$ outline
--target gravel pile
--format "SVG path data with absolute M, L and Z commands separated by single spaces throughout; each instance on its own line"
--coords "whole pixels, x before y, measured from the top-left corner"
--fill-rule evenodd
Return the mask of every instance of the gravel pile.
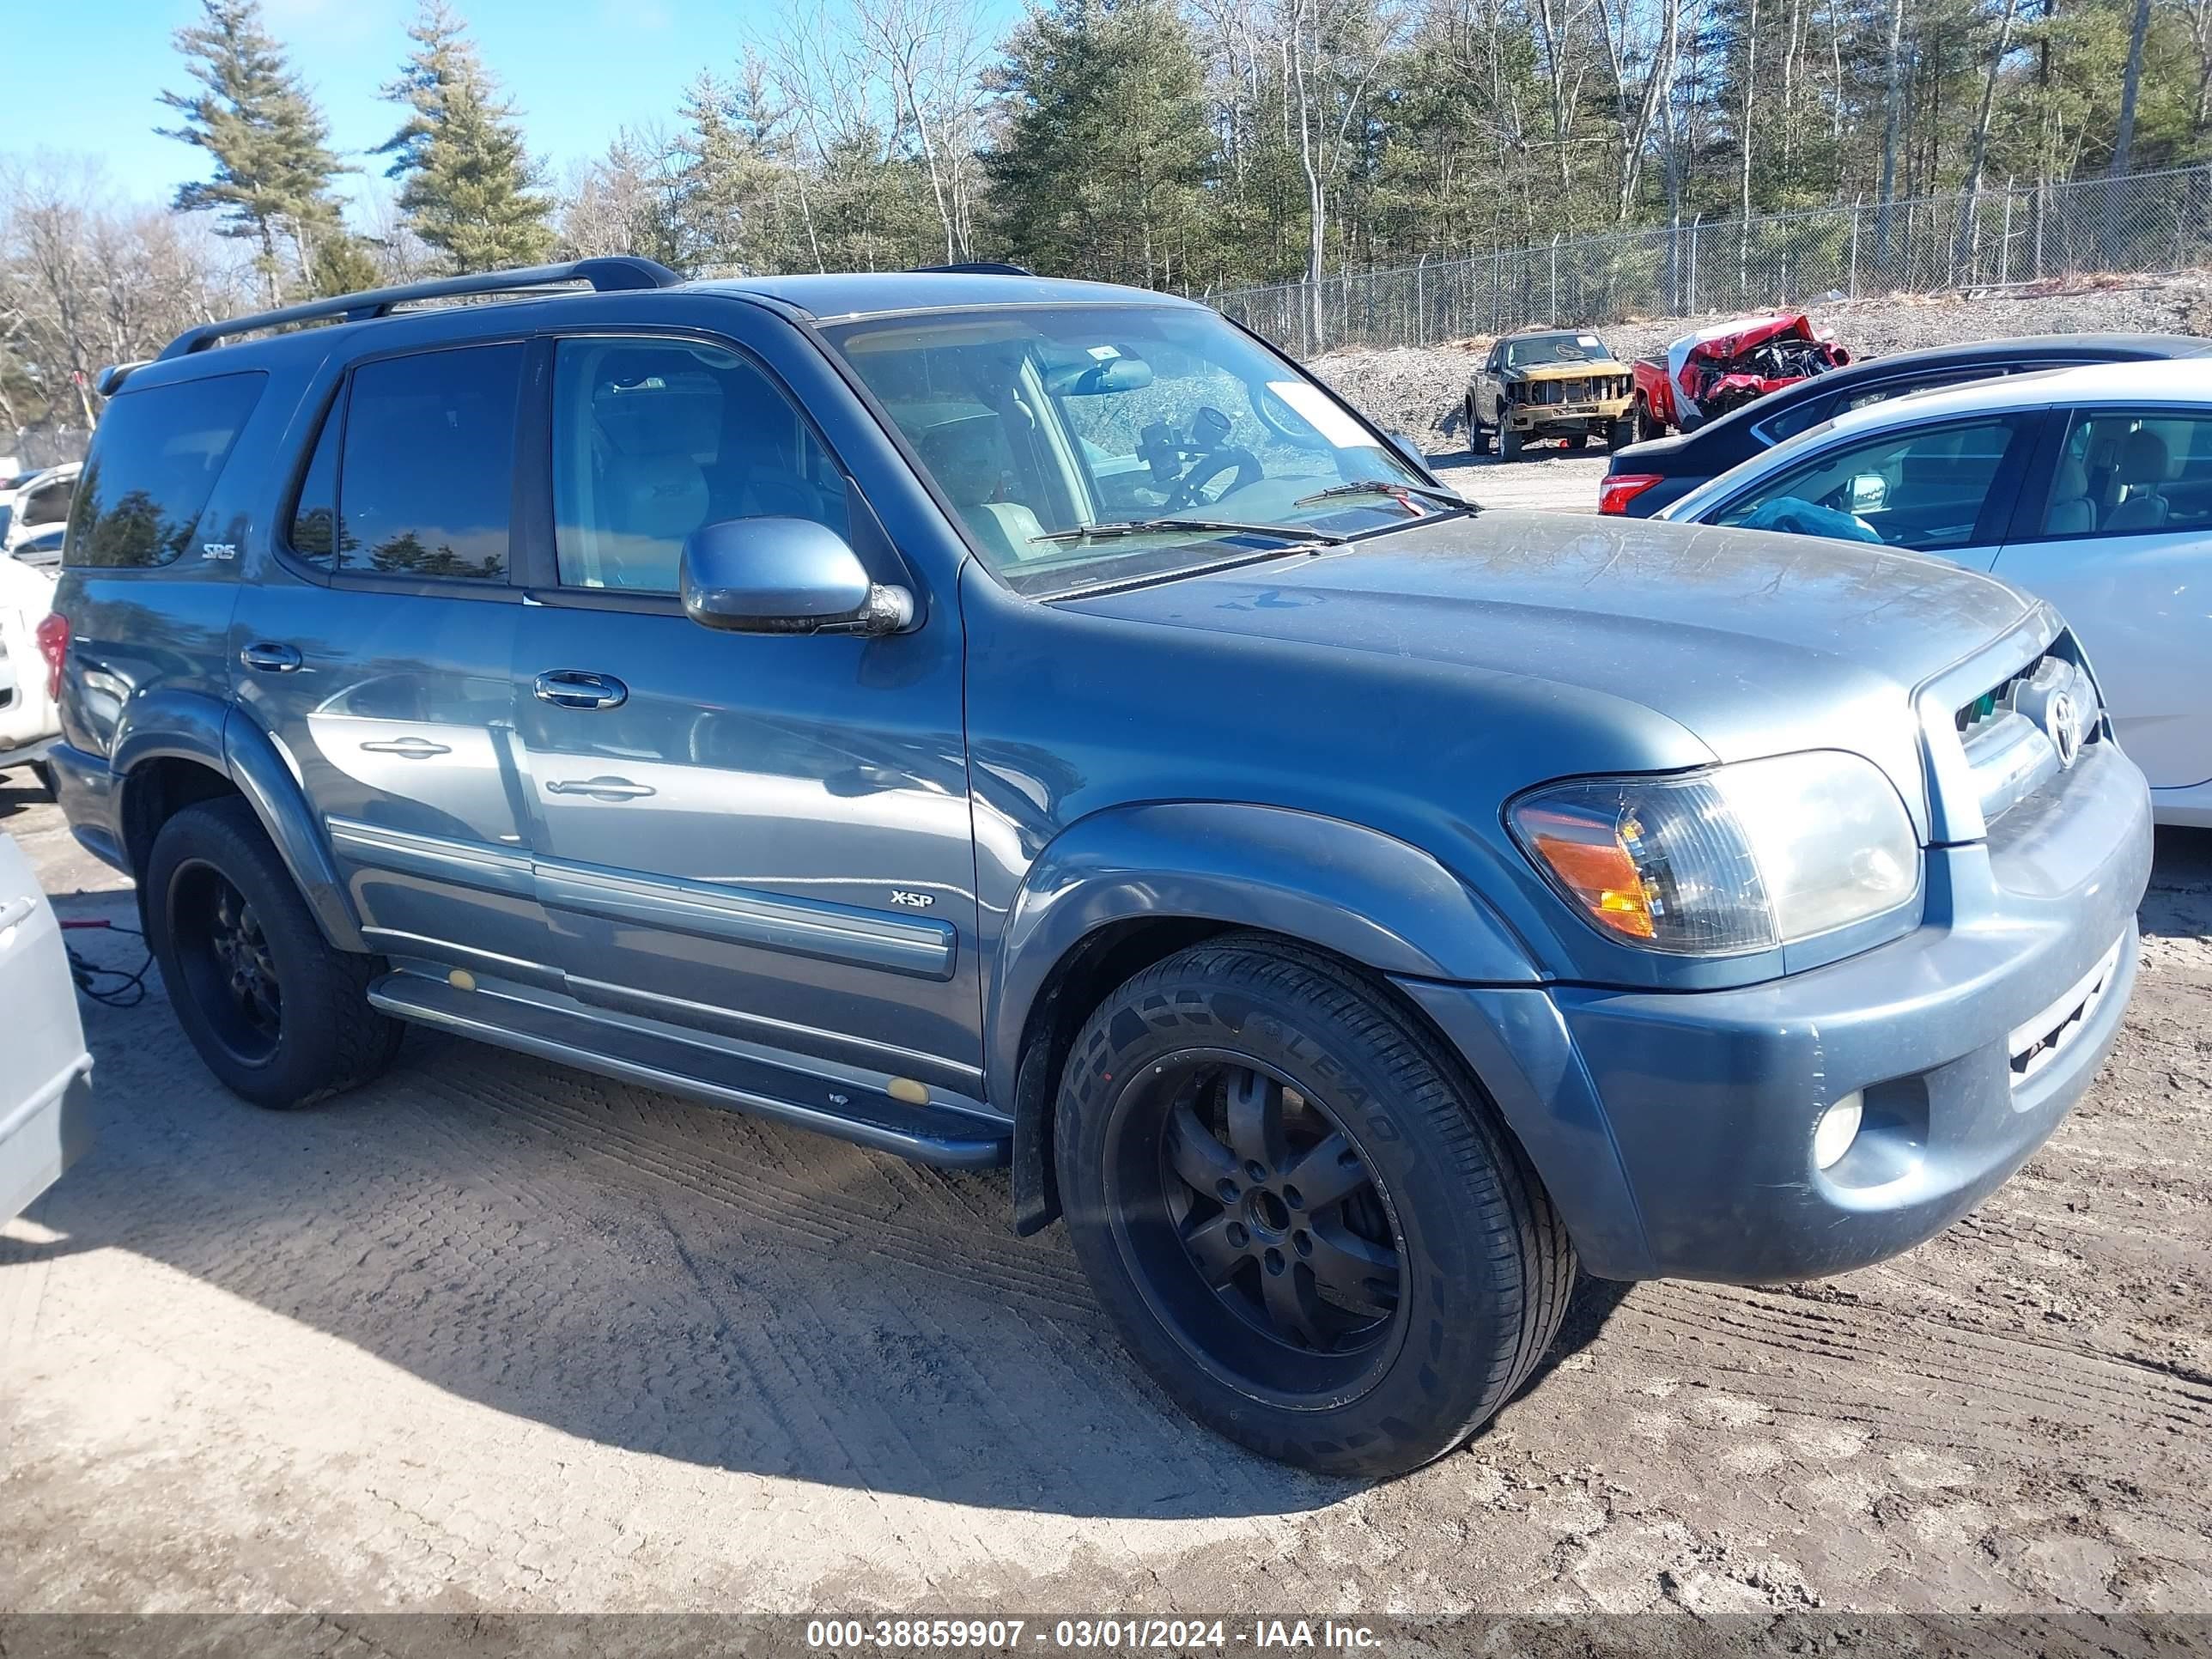
M 2166 278 L 2135 278 L 1994 294 L 1897 296 L 1813 304 L 1806 308 L 1858 357 L 2007 336 L 2092 331 L 2157 331 L 2212 335 L 2212 272 L 2197 272 Z M 1429 347 L 1350 349 L 1323 355 L 1310 366 L 1346 398 L 1387 426 L 1407 431 L 1431 447 L 1456 430 L 1458 408 L 1468 377 L 1492 342 L 1488 336 Z M 1705 319 L 1633 319 L 1600 329 L 1611 348 L 1625 359 L 1654 354 Z

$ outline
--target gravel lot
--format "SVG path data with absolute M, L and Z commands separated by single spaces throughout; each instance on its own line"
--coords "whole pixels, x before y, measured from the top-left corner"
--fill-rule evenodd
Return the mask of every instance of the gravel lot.
M 1469 376 L 1492 343 L 1487 336 L 1430 347 L 1340 351 L 1319 358 L 1312 367 L 1339 391 L 1387 426 L 1419 439 L 1443 481 L 1487 507 L 1593 512 L 1607 465 L 1603 450 L 1571 453 L 1547 446 L 1511 465 L 1468 453 L 1457 412 Z M 1814 305 L 1808 309 L 1858 357 L 2006 336 L 2096 331 L 2212 332 L 2212 272 L 2180 276 L 2001 295 L 1909 296 Z M 1656 353 L 1701 319 L 1636 319 L 1600 329 L 1609 346 L 1624 360 Z
M 1386 1486 L 1322 1483 L 1257 1461 L 1188 1425 L 1119 1353 L 1058 1235 L 1011 1238 L 1001 1179 L 945 1176 L 825 1140 L 420 1031 L 380 1085 L 301 1115 L 263 1115 L 222 1094 L 192 1058 L 158 992 L 136 1010 L 87 1007 L 103 1117 L 100 1146 L 0 1243 L 1 1610 L 649 1609 L 1398 1613 L 1839 1609 L 2204 1610 L 2212 1593 L 2212 837 L 2169 835 L 2142 915 L 2144 974 L 2114 1061 L 2053 1143 L 1978 1213 L 1898 1262 L 1836 1282 L 1772 1290 L 1585 1284 L 1548 1373 L 1467 1451 Z M 73 847 L 55 811 L 20 773 L 0 776 L 0 825 L 25 842 L 65 915 L 128 919 L 129 895 Z M 130 939 L 92 934 L 100 960 L 135 962 Z
M 1966 295 L 1896 296 L 1810 305 L 1807 309 L 1858 358 L 1989 338 L 2051 333 L 2140 331 L 2212 334 L 2212 271 L 2170 277 L 2112 279 L 2089 285 Z M 1492 342 L 1488 336 L 1430 347 L 1348 350 L 1322 356 L 1311 367 L 1338 390 L 1384 425 L 1411 433 L 1439 453 L 1464 452 L 1456 416 L 1469 375 Z M 1599 328 L 1607 343 L 1623 361 L 1659 353 L 1692 325 L 1713 320 L 1715 315 L 1690 319 L 1639 319 Z

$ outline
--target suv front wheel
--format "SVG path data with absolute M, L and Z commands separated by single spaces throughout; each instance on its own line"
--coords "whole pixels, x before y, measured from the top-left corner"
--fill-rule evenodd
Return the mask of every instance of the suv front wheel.
M 279 1109 L 303 1106 L 368 1080 L 386 1067 L 396 1054 L 404 1027 L 371 1007 L 365 994 L 381 966 L 380 959 L 336 951 L 327 943 L 246 800 L 235 797 L 187 806 L 162 824 L 148 860 L 144 907 L 148 939 L 179 1023 L 206 1065 L 227 1087 L 254 1104 Z
M 1575 1268 L 1571 1246 L 1546 1194 L 1490 1108 L 1432 1037 L 1382 994 L 1330 960 L 1259 935 L 1229 935 L 1182 951 L 1126 983 L 1095 1012 L 1077 1040 L 1065 1074 L 1054 1141 L 1059 1187 L 1076 1250 L 1103 1305 L 1137 1358 L 1186 1411 L 1218 1431 L 1267 1455 L 1331 1474 L 1390 1475 L 1453 1450 L 1492 1418 L 1534 1367 L 1556 1334 Z

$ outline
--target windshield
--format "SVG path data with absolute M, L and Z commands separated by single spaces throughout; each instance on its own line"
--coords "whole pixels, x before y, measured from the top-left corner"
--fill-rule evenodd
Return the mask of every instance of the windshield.
M 854 323 L 823 331 L 896 422 L 990 566 L 1018 592 L 1048 597 L 1108 582 L 1166 575 L 1415 521 L 1445 508 L 1439 501 L 1379 489 L 1314 499 L 1323 489 L 1371 481 L 1419 491 L 1425 481 L 1370 428 L 1295 367 L 1206 309 L 1135 304 L 958 312 Z
M 1510 368 L 1524 368 L 1558 362 L 1579 362 L 1609 359 L 1610 354 L 1597 336 L 1587 334 L 1545 336 L 1508 341 L 1504 347 L 1504 364 Z

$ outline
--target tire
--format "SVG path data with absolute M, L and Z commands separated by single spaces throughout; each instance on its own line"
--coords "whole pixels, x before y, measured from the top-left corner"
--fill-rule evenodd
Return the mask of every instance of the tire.
M 50 799 L 58 799 L 57 779 L 51 761 L 41 759 L 31 763 L 31 769 L 41 787 Z
M 1520 459 L 1524 442 L 1523 434 L 1509 428 L 1501 428 L 1498 434 L 1498 454 L 1501 460 L 1508 463 Z
M 1664 434 L 1654 419 L 1648 399 L 1640 394 L 1637 397 L 1632 420 L 1634 441 L 1648 441 Z
M 1479 457 L 1492 453 L 1492 434 L 1480 420 L 1474 399 L 1471 392 L 1464 404 L 1464 423 L 1469 454 Z
M 147 937 L 180 1024 L 209 1069 L 231 1091 L 256 1105 L 276 1109 L 302 1107 L 367 1081 L 390 1065 L 404 1028 L 368 1005 L 367 988 L 385 967 L 381 958 L 340 951 L 329 945 L 246 800 L 234 797 L 187 806 L 161 826 L 144 874 Z
M 1538 1363 L 1558 1330 L 1575 1271 L 1574 1255 L 1557 1212 L 1490 1106 L 1448 1050 L 1370 985 L 1330 959 L 1262 936 L 1228 934 L 1156 964 L 1110 994 L 1079 1034 L 1063 1079 L 1054 1140 L 1058 1183 L 1075 1249 L 1103 1305 L 1135 1358 L 1183 1410 L 1208 1427 L 1265 1455 L 1323 1474 L 1378 1478 L 1406 1472 L 1454 1450 L 1491 1419 Z
M 1608 448 L 1617 451 L 1626 447 L 1638 441 L 1637 423 L 1632 417 L 1624 416 L 1611 422 L 1608 436 Z

